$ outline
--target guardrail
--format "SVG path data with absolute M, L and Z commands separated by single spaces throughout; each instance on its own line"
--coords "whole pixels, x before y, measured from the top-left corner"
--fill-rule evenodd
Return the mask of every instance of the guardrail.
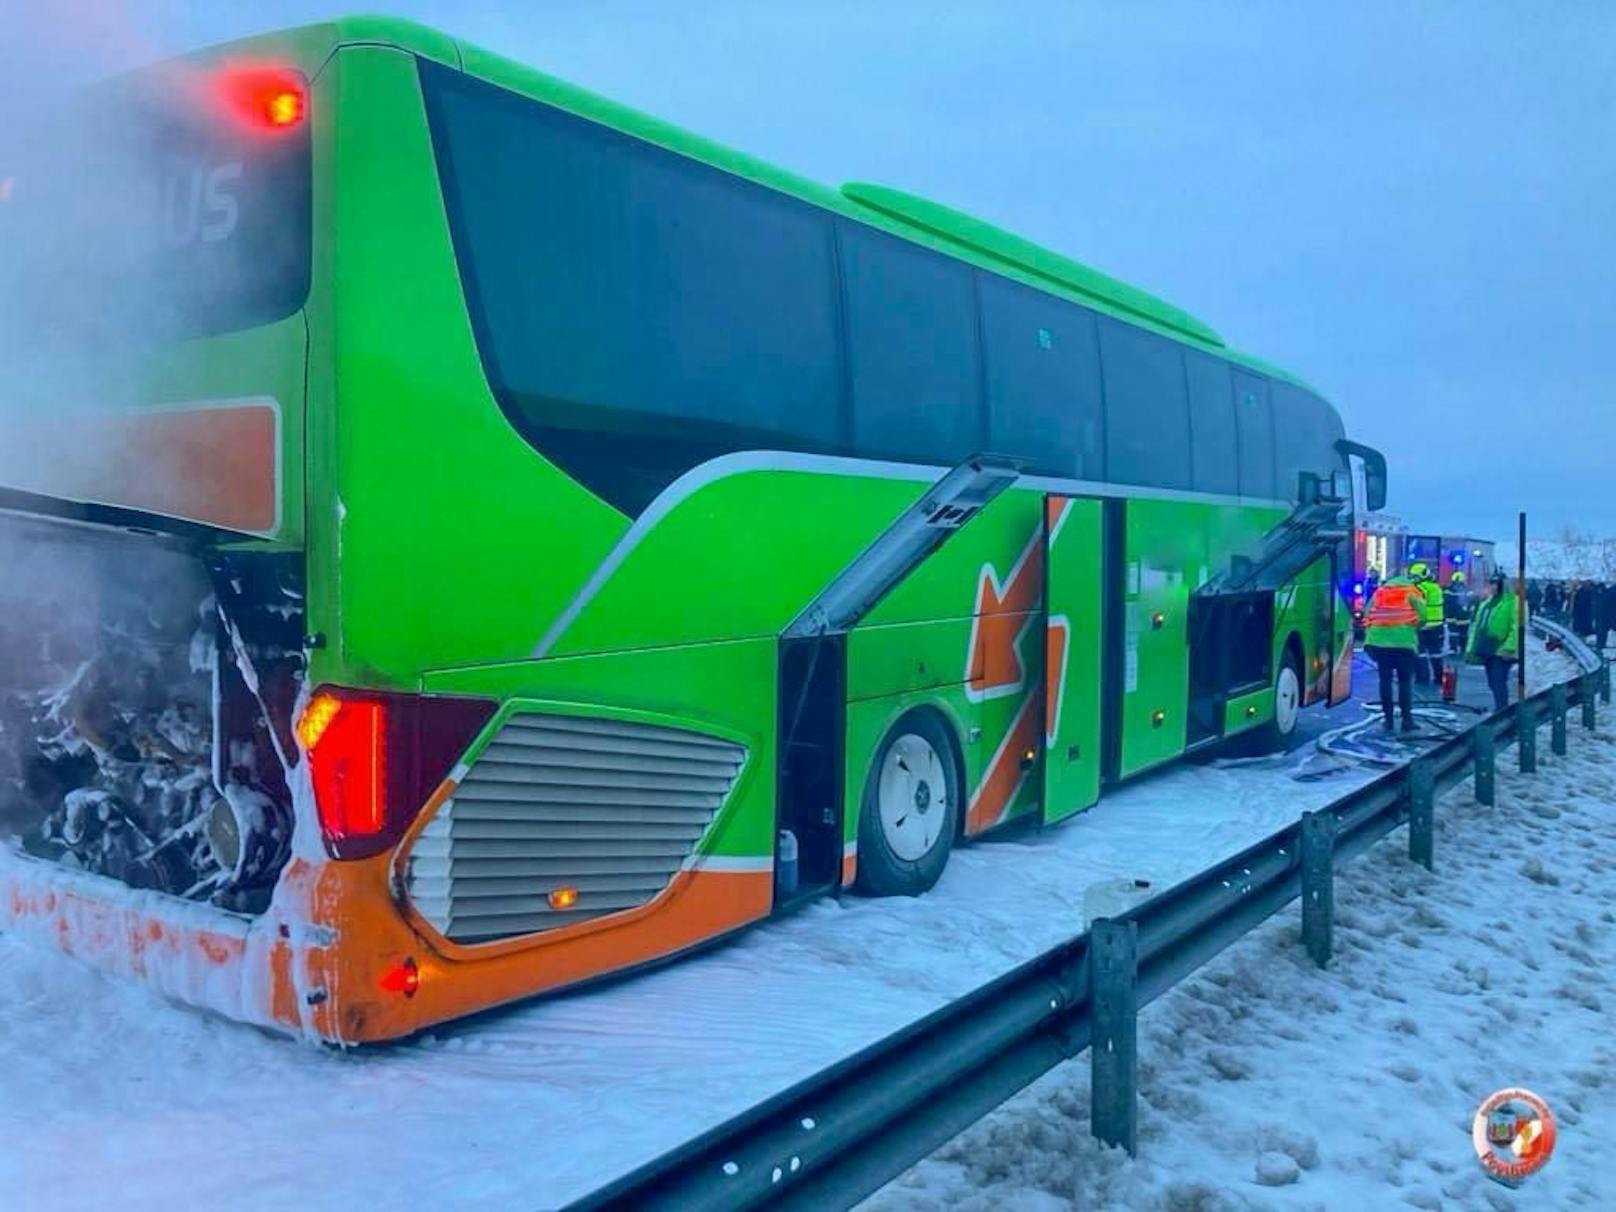
M 1317 964 L 1327 964 L 1331 950 L 1334 863 L 1357 855 L 1406 822 L 1411 856 L 1429 868 L 1433 861 L 1433 804 L 1441 793 L 1474 776 L 1477 800 L 1492 804 L 1497 750 L 1515 742 L 1521 771 L 1536 770 L 1538 727 L 1548 718 L 1553 752 L 1566 752 L 1569 712 L 1576 706 L 1584 729 L 1596 726 L 1596 698 L 1610 702 L 1610 667 L 1564 628 L 1533 619 L 1534 630 L 1559 640 L 1584 672 L 1530 696 L 1339 799 L 1116 918 L 1095 921 L 1086 932 L 568 1206 L 573 1211 L 616 1209 L 739 1210 L 765 1207 L 810 1210 L 851 1207 L 1060 1063 L 1091 1047 L 1093 1133 L 1132 1152 L 1136 1144 L 1136 1024 L 1138 1011 L 1246 933 L 1301 897 L 1304 945 Z

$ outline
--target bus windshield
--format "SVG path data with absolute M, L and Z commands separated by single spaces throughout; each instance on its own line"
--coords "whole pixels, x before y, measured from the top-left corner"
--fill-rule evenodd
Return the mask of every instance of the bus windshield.
M 311 161 L 304 78 L 286 69 L 236 66 L 205 70 L 167 68 L 102 87 L 0 155 L 0 345 L 36 358 L 118 350 L 257 326 L 287 316 L 303 305 L 310 278 Z

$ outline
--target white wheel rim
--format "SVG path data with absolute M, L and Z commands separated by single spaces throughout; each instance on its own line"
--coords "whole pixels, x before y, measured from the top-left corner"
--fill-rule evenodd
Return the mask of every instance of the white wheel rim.
M 890 746 L 883 761 L 878 784 L 878 813 L 884 839 L 895 856 L 905 861 L 917 861 L 931 851 L 941 835 L 947 815 L 947 783 L 942 758 L 927 740 L 915 734 L 903 734 Z
M 1288 735 L 1294 728 L 1300 708 L 1300 690 L 1298 678 L 1293 668 L 1287 664 L 1281 671 L 1277 682 L 1275 694 L 1275 717 L 1276 725 L 1281 734 Z

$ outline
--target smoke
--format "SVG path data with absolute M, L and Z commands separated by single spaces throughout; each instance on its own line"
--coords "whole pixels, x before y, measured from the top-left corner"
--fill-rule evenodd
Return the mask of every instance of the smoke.
M 190 407 L 208 393 L 194 386 L 209 353 L 186 342 L 274 322 L 299 308 L 309 286 L 310 158 L 306 125 L 268 130 L 261 109 L 277 90 L 303 87 L 293 74 L 232 56 L 159 60 L 129 5 L 76 2 L 25 18 L 22 41 L 34 44 L 28 56 L 11 49 L 6 99 L 15 118 L 0 131 L 0 476 L 0 488 L 165 511 L 152 503 L 193 500 L 186 481 L 220 475 L 206 443 L 158 423 L 143 426 L 153 441 L 129 440 L 152 408 Z M 227 395 L 257 395 L 263 385 L 247 385 Z
M 91 457 L 84 444 L 67 440 L 79 412 L 100 402 L 125 403 L 133 399 L 128 371 L 140 339 L 127 322 L 132 304 L 106 290 L 139 257 L 134 212 L 142 205 L 133 148 L 111 109 L 95 110 L 86 100 L 96 81 L 127 70 L 151 55 L 130 7 L 124 3 L 71 0 L 50 5 L 32 5 L 11 16 L 14 28 L 0 62 L 8 120 L 0 137 L 0 378 L 0 484 L 48 485 L 51 466 L 57 459 Z
M 0 154 L 0 349 L 7 372 L 0 406 L 11 418 L 102 404 L 113 390 L 113 403 L 129 402 L 136 358 L 150 347 L 164 285 L 159 250 L 161 183 L 160 153 L 144 113 L 152 95 L 183 85 L 173 72 L 161 72 L 121 88 L 104 85 L 66 96 L 52 90 L 30 97 Z
M 300 307 L 307 271 L 307 209 L 288 203 L 308 191 L 307 132 L 271 140 L 245 120 L 263 82 L 248 65 L 158 59 L 130 5 L 75 0 L 25 13 L 0 61 L 11 120 L 0 134 L 0 836 L 19 836 L 34 853 L 180 894 L 235 895 L 202 833 L 221 797 L 247 819 L 241 848 L 286 833 L 253 806 L 285 791 L 266 742 L 275 735 L 232 699 L 217 698 L 215 582 L 201 559 L 156 539 L 29 516 L 36 504 L 9 489 L 72 502 L 143 508 L 169 516 L 219 521 L 194 503 L 233 504 L 218 485 L 240 475 L 239 436 L 272 468 L 261 498 L 273 502 L 274 431 L 235 420 L 206 432 L 197 425 L 200 373 L 218 375 L 201 338 L 269 322 Z M 261 636 L 256 600 L 241 607 Z M 288 656 L 273 668 L 285 680 L 296 667 Z

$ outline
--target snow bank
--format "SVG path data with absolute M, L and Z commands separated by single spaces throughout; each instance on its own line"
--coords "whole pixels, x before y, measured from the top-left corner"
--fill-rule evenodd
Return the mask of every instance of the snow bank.
M 1559 579 L 1616 580 L 1616 538 L 1598 539 L 1588 536 L 1573 536 L 1556 539 L 1529 539 L 1527 545 L 1527 575 L 1531 578 Z M 1518 566 L 1519 543 L 1511 540 L 1498 543 L 1496 549 L 1497 566 L 1513 576 Z
M 1328 971 L 1315 970 L 1299 944 L 1299 913 L 1294 906 L 1146 1009 L 1140 1021 L 1141 1094 L 1138 1160 L 1101 1146 L 1090 1135 L 1087 1055 L 1055 1071 L 866 1203 L 867 1212 L 1064 1208 L 1163 1210 L 1395 1208 L 1607 1210 L 1616 1206 L 1616 1170 L 1608 1153 L 1616 1124 L 1616 857 L 1616 734 L 1608 724 L 1594 735 L 1575 730 L 1568 758 L 1540 757 L 1540 774 L 1522 777 L 1501 763 L 1496 809 L 1483 808 L 1461 787 L 1439 803 L 1435 875 L 1406 859 L 1406 833 L 1395 833 L 1338 874 L 1335 956 Z M 1546 1170 L 1512 1193 L 1483 1176 L 1468 1139 L 1475 1107 L 1493 1090 L 1519 1084 L 1544 1096 L 1561 1123 L 1560 1143 Z

